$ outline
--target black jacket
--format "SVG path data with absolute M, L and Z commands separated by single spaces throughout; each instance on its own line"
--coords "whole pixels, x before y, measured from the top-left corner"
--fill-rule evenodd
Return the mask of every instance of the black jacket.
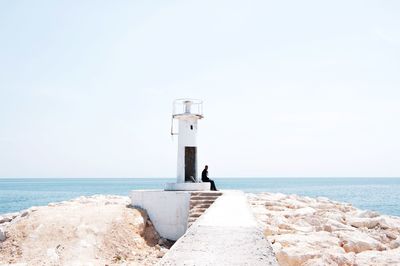
M 208 172 L 205 168 L 202 172 L 202 181 L 205 182 L 203 181 L 208 181 L 209 180 L 208 176 Z

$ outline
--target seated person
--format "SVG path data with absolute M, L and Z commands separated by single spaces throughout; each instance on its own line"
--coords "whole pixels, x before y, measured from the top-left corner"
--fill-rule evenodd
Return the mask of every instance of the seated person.
M 215 182 L 212 180 L 208 178 L 208 165 L 205 165 L 205 167 L 203 171 L 202 172 L 202 182 L 210 182 L 211 184 L 211 190 L 214 191 L 218 191 L 215 185 Z

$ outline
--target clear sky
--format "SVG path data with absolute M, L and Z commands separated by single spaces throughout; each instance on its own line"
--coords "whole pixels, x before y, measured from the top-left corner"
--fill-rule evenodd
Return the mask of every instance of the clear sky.
M 4 1 L 0 2 L 0 177 L 175 177 L 177 140 L 169 136 L 172 101 L 176 98 L 188 97 L 204 99 L 205 119 L 199 122 L 199 165 L 210 165 L 210 177 L 295 177 L 400 176 L 400 1 L 395 1 L 184 1 L 65 1 Z

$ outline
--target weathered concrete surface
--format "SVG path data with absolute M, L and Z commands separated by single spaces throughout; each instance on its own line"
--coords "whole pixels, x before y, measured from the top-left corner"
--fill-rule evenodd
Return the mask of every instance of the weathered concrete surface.
M 210 183 L 208 182 L 203 182 L 199 183 L 166 183 L 165 186 L 165 190 L 168 191 L 210 191 Z
M 248 205 L 247 200 L 243 192 L 237 191 L 224 191 L 223 195 L 217 199 L 213 205 L 190 227 L 184 236 L 179 239 L 171 249 L 163 258 L 158 265 L 278 265 L 270 244 L 265 238 L 261 229 L 258 225 Z
M 190 192 L 184 191 L 174 191 L 152 190 L 132 190 L 130 193 L 131 204 L 136 207 L 139 207 L 146 210 L 158 233 L 163 237 L 172 240 L 176 240 L 183 236 L 186 231 L 189 214 Z

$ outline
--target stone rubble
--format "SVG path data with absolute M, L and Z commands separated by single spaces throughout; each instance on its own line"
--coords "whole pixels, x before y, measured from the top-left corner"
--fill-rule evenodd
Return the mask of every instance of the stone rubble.
M 171 241 L 160 237 L 145 212 L 131 207 L 129 198 L 111 195 L 96 195 L 88 197 L 83 196 L 72 200 L 54 203 L 50 203 L 46 206 L 32 207 L 17 213 L 4 214 L 0 215 L 0 265 L 111 265 L 154 265 L 160 260 L 172 245 Z
M 279 263 L 283 266 L 340 265 L 400 265 L 400 217 L 385 215 L 372 211 L 359 210 L 350 204 L 334 201 L 323 197 L 313 198 L 294 195 L 286 195 L 279 193 L 263 193 L 259 194 L 248 194 L 248 200 L 256 217 L 264 229 L 264 234 L 271 243 Z

